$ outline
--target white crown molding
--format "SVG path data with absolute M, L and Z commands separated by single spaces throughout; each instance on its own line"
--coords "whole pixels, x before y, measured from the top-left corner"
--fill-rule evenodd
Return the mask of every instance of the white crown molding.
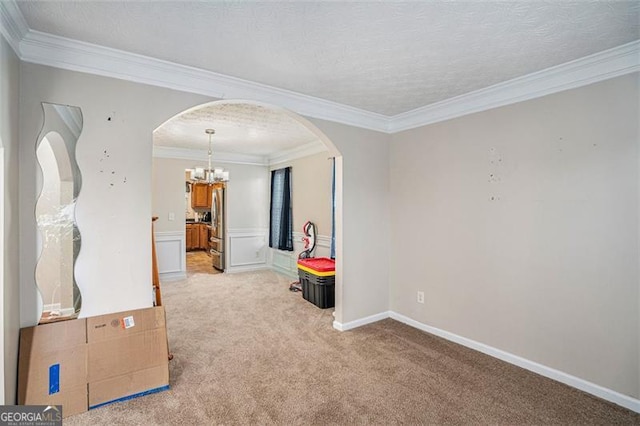
M 153 146 L 153 158 L 179 159 L 201 161 L 208 161 L 208 154 L 206 150 L 194 150 L 181 148 L 158 146 Z M 265 157 L 254 155 L 223 152 L 217 151 L 212 160 L 214 164 L 240 164 L 247 165 L 268 166 L 268 161 Z
M 640 71 L 640 39 L 620 46 L 504 82 L 479 90 L 429 105 L 392 117 L 388 129 L 389 133 L 394 133 L 435 123 L 466 115 L 548 95 L 562 91 L 579 87 L 638 71 Z
M 291 161 L 297 159 L 324 152 L 328 152 L 326 147 L 320 140 L 279 152 L 268 157 L 269 165 L 273 165 Z
M 633 42 L 462 95 L 390 117 L 299 93 L 174 63 L 40 32 L 29 29 L 15 1 L 0 1 L 0 22 L 3 35 L 23 61 L 162 87 L 224 99 L 245 99 L 263 102 L 285 108 L 302 115 L 388 133 L 394 133 L 435 123 L 583 86 L 630 73 L 640 71 L 640 39 Z
M 250 99 L 284 107 L 302 115 L 385 132 L 388 124 L 388 117 L 337 103 L 270 86 L 170 62 L 36 31 L 30 30 L 24 35 L 20 44 L 21 59 L 25 61 L 65 69 L 110 77 L 147 84 L 224 99 Z
M 0 32 L 12 48 L 18 57 L 21 57 L 20 48 L 20 43 L 28 31 L 28 26 L 15 1 L 0 1 Z
M 299 147 L 279 152 L 271 156 L 267 157 L 255 155 L 224 152 L 216 151 L 213 159 L 214 163 L 238 164 L 264 166 L 268 166 L 285 162 L 327 151 L 326 147 L 319 142 L 312 142 Z M 199 161 L 208 161 L 208 153 L 204 150 L 195 150 L 184 148 L 157 146 L 153 145 L 153 158 L 181 159 Z

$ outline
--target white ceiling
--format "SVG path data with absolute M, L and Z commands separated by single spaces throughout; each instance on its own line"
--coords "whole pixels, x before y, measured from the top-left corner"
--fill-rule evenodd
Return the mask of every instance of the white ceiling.
M 213 2 L 173 1 L 151 2 L 36 1 L 20 2 L 19 6 L 30 29 L 166 60 L 294 91 L 366 110 L 391 116 L 486 87 L 632 41 L 640 39 L 640 1 L 554 1 L 394 2 Z
M 303 146 L 322 145 L 318 138 L 305 127 L 287 114 L 277 109 L 249 103 L 223 103 L 217 102 L 184 113 L 171 119 L 154 132 L 153 140 L 154 146 L 204 151 L 208 149 L 208 136 L 204 130 L 212 127 L 216 132 L 212 137 L 212 144 L 214 159 L 217 152 L 250 154 L 263 157 L 271 157 Z
M 30 1 L 17 2 L 32 38 L 44 33 L 155 58 L 265 85 L 333 102 L 325 106 L 318 102 L 320 111 L 343 106 L 340 114 L 369 113 L 369 124 L 409 116 L 405 128 L 413 125 L 411 114 L 450 99 L 640 39 L 640 1 L 570 0 L 528 1 L 358 1 L 255 2 L 187 1 Z M 208 141 L 204 128 L 215 127 L 214 150 L 267 156 L 300 145 L 318 143 L 309 131 L 281 111 L 249 104 L 216 104 L 175 118 L 154 134 L 154 145 L 204 150 Z

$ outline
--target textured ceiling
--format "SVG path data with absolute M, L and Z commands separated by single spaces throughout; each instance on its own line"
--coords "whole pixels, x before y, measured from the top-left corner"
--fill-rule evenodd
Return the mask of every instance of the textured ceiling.
M 394 115 L 604 50 L 640 38 L 640 2 L 636 1 L 558 1 L 388 2 L 214 2 L 168 1 L 157 2 L 31 1 L 18 3 L 28 25 L 32 29 L 192 66 L 307 94 L 386 115 Z
M 269 156 L 312 143 L 322 144 L 317 137 L 287 114 L 276 109 L 248 103 L 216 103 L 189 111 L 171 119 L 154 132 L 153 142 L 155 146 L 171 147 L 195 150 L 208 150 L 208 136 L 204 129 L 213 128 L 216 132 L 212 139 L 214 158 L 216 152 L 237 153 Z

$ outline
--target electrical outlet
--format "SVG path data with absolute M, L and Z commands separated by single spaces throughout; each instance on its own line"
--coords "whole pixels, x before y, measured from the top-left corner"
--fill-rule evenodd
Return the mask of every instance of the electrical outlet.
M 175 219 L 175 213 L 171 212 L 168 215 L 168 220 L 170 221 L 174 221 Z
M 424 292 L 422 291 L 418 291 L 417 294 L 417 302 L 423 304 L 424 304 Z

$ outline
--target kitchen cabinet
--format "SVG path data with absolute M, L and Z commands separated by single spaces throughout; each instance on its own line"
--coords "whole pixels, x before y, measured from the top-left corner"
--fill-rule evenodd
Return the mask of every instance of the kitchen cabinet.
M 192 250 L 199 245 L 199 235 L 197 225 L 194 223 L 187 223 L 186 226 L 186 250 Z
M 207 224 L 203 223 L 186 223 L 186 251 L 203 249 L 204 250 L 209 250 L 209 229 Z
M 213 185 L 208 185 L 206 192 L 207 198 L 207 209 L 210 211 L 212 207 L 212 199 Z
M 200 224 L 196 223 L 187 223 L 186 226 L 186 250 L 194 250 L 200 248 Z
M 200 249 L 209 250 L 209 230 L 208 226 L 204 224 L 200 224 L 199 235 L 199 247 Z
M 193 183 L 191 187 L 191 207 L 194 209 L 211 209 L 212 191 L 212 187 L 210 184 L 202 183 Z

